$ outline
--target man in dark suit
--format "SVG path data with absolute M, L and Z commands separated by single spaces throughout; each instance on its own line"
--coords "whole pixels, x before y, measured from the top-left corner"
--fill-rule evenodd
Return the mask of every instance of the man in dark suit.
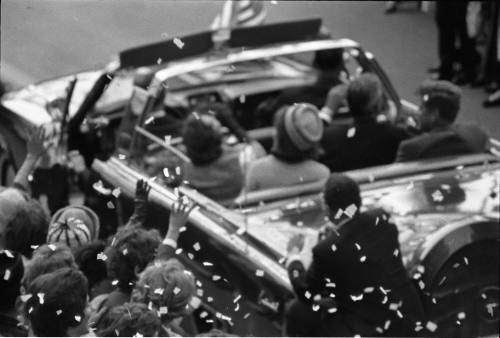
M 392 163 L 394 161 L 399 144 L 410 136 L 407 131 L 388 122 L 378 122 L 376 117 L 383 112 L 386 102 L 380 80 L 373 74 L 365 73 L 352 81 L 347 87 L 338 86 L 333 88 L 328 95 L 327 103 L 321 112 L 329 111 L 325 114 L 334 114 L 340 102 L 345 99 L 354 119 L 352 124 L 344 124 L 334 121 L 325 127 L 321 144 L 324 150 L 324 155 L 319 159 L 333 172 L 338 172 Z
M 340 174 L 332 174 L 325 186 L 324 198 L 329 210 L 329 217 L 335 227 L 312 248 L 312 261 L 306 271 L 300 259 L 294 259 L 289 255 L 287 263 L 290 279 L 297 297 L 288 308 L 286 314 L 286 336 L 352 336 L 357 334 L 371 336 L 379 335 L 398 336 L 415 335 L 416 322 L 423 320 L 423 308 L 418 294 L 405 269 L 399 252 L 398 231 L 395 225 L 390 222 L 387 214 L 381 210 L 364 213 L 360 213 L 361 201 L 359 187 L 352 179 Z M 305 250 L 300 240 L 293 239 L 289 248 L 290 252 Z
M 398 150 L 396 161 L 399 162 L 423 159 L 435 157 L 467 154 L 487 152 L 489 148 L 489 138 L 487 134 L 477 126 L 473 125 L 460 125 L 454 123 L 458 114 L 460 106 L 461 90 L 455 85 L 447 81 L 426 81 L 419 87 L 419 93 L 421 97 L 420 116 L 420 129 L 425 132 L 418 136 L 402 142 Z

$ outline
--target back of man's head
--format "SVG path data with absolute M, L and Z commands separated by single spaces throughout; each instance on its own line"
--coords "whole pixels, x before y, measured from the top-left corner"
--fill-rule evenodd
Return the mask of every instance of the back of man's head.
M 20 286 L 24 271 L 23 262 L 20 254 L 6 250 L 1 250 L 0 255 L 0 312 L 7 312 L 13 310 L 15 307 L 15 302 L 20 293 Z
M 347 102 L 351 113 L 355 119 L 366 118 L 374 118 L 381 112 L 383 105 L 383 90 L 382 85 L 377 76 L 371 73 L 364 73 L 350 82 L 347 91 Z
M 22 254 L 27 258 L 31 258 L 33 251 L 33 247 L 45 244 L 49 225 L 49 216 L 43 208 L 40 202 L 34 199 L 29 199 L 21 204 L 17 210 L 13 215 L 12 219 L 7 223 L 5 232 L 6 248 L 16 251 Z
M 422 104 L 429 109 L 436 109 L 439 115 L 440 119 L 451 124 L 454 122 L 458 114 L 460 108 L 461 90 L 459 87 L 448 81 L 441 81 L 427 80 L 422 83 L 418 90 L 418 94 L 421 96 Z
M 72 268 L 63 268 L 53 272 L 39 276 L 32 282 L 28 289 L 28 294 L 32 296 L 26 301 L 25 308 L 25 314 L 29 321 L 31 328 L 36 336 L 66 336 L 70 335 L 69 329 L 80 326 L 85 323 L 87 300 L 87 281 L 83 273 L 76 269 Z
M 213 116 L 208 114 L 194 113 L 187 118 L 183 132 L 183 142 L 186 147 L 187 154 L 194 165 L 207 165 L 218 159 L 222 153 L 222 137 L 221 126 L 217 119 Z
M 351 217 L 358 212 L 361 205 L 361 200 L 359 187 L 357 183 L 346 175 L 335 173 L 330 176 L 325 185 L 324 192 L 324 200 L 330 211 L 330 217 L 333 222 L 345 216 Z
M 58 269 L 68 267 L 73 268 L 77 268 L 71 249 L 62 244 L 50 244 L 48 245 L 43 245 L 36 249 L 31 260 L 27 263 L 22 283 L 25 288 L 28 288 L 32 281 L 41 275 L 52 272 Z
M 161 329 L 161 322 L 156 310 L 150 309 L 145 303 L 126 303 L 112 309 L 106 313 L 102 320 L 102 328 L 97 332 L 98 336 L 105 337 L 114 337 L 121 336 L 125 337 L 142 336 L 153 337 L 158 335 L 158 333 Z

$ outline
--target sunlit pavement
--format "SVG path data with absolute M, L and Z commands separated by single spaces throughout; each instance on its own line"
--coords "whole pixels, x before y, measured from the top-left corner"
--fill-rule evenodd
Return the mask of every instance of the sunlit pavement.
M 125 48 L 187 33 L 203 30 L 208 27 L 222 6 L 222 1 L 183 1 L 149 0 L 119 1 L 115 0 L 95 1 L 88 0 L 44 1 L 1 0 L 1 78 L 18 86 L 64 74 L 101 67 L 109 61 L 112 55 Z M 437 62 L 437 47 L 433 8 L 427 13 L 417 11 L 415 1 L 409 1 L 400 6 L 396 14 L 385 15 L 383 2 L 356 2 L 275 1 L 266 3 L 268 22 L 309 17 L 322 17 L 334 37 L 347 37 L 358 41 L 368 50 L 373 52 L 391 79 L 402 97 L 415 101 L 414 91 L 417 85 L 428 76 L 426 69 Z M 500 138 L 500 109 L 483 109 L 480 103 L 487 97 L 483 90 L 463 87 L 464 96 L 460 120 L 479 123 L 496 138 Z

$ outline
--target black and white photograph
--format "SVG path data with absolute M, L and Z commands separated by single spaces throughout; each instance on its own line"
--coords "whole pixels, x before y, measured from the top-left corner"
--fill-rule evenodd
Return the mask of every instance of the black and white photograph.
M 499 338 L 500 171 L 500 1 L 466 1 L 170 0 L 0 0 L 0 337 L 428 337 Z

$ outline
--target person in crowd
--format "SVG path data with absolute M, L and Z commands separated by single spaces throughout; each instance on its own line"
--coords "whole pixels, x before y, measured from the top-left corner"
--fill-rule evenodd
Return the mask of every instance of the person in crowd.
M 382 334 L 392 336 L 405 336 L 414 335 L 415 322 L 423 320 L 423 308 L 416 290 L 406 271 L 399 253 L 398 230 L 383 210 L 375 210 L 368 212 L 361 212 L 361 199 L 358 184 L 347 176 L 340 174 L 332 174 L 324 186 L 324 199 L 328 209 L 328 216 L 333 226 L 318 243 L 313 246 L 311 255 L 311 244 L 304 246 L 305 240 L 300 237 L 293 237 L 289 244 L 289 257 L 286 263 L 297 299 L 293 301 L 286 311 L 286 336 L 377 336 Z
M 436 1 L 436 9 L 435 18 L 438 30 L 438 51 L 440 62 L 437 79 L 444 80 L 453 81 L 458 84 L 472 83 L 476 80 L 479 62 L 479 55 L 475 48 L 474 40 L 468 36 L 466 20 L 468 1 L 451 2 L 447 1 Z M 459 62 L 461 69 L 458 73 L 454 67 L 455 60 Z M 457 49 L 457 40 L 460 46 Z
M 45 243 L 49 224 L 47 213 L 38 200 L 29 198 L 28 200 L 19 201 L 15 200 L 10 201 L 14 203 L 18 203 L 16 210 L 9 222 L 6 225 L 3 235 L 5 239 L 5 248 L 21 253 L 25 259 L 31 259 L 35 247 L 39 246 Z
M 25 267 L 24 276 L 22 281 L 22 285 L 25 291 L 34 279 L 43 274 L 49 273 L 61 268 L 67 267 L 76 269 L 77 266 L 71 249 L 64 245 L 65 244 L 45 244 L 39 247 L 34 251 L 32 259 L 27 262 Z
M 106 263 L 103 259 L 106 246 L 104 242 L 100 240 L 95 240 L 81 246 L 75 253 L 75 260 L 79 268 L 85 275 L 88 281 L 90 299 L 92 299 L 99 295 L 111 292 L 110 284 L 107 278 L 107 272 Z
M 253 162 L 250 166 L 247 173 L 245 187 L 246 192 L 270 188 L 287 186 L 324 180 L 329 176 L 329 169 L 315 160 L 318 156 L 319 150 L 319 142 L 323 133 L 323 124 L 319 116 L 319 111 L 314 105 L 307 103 L 298 103 L 293 105 L 280 108 L 276 114 L 274 124 L 276 132 L 270 154 Z
M 336 49 L 316 51 L 314 58 L 313 65 L 318 74 L 315 83 L 310 85 L 290 88 L 285 90 L 277 96 L 267 100 L 260 104 L 257 110 L 258 119 L 263 126 L 267 126 L 272 124 L 274 115 L 280 107 L 300 102 L 305 102 L 310 103 L 319 108 L 323 106 L 330 88 L 343 84 L 347 82 L 347 75 L 344 65 L 344 50 L 340 48 Z
M 23 261 L 21 255 L 15 252 L 11 252 L 3 249 L 0 253 L 0 309 L 0 336 L 9 337 L 18 337 L 27 336 L 27 331 L 22 327 L 21 323 L 17 319 L 16 300 L 20 293 L 21 280 L 23 276 L 24 270 Z
M 59 210 L 53 215 L 51 219 L 47 236 L 47 243 L 63 243 L 75 251 L 76 250 L 83 245 L 97 239 L 99 234 L 100 224 L 98 216 L 88 207 L 77 205 L 70 205 Z
M 180 327 L 180 323 L 184 317 L 192 312 L 193 308 L 190 304 L 194 301 L 196 289 L 195 280 L 191 272 L 185 269 L 183 265 L 175 258 L 157 261 L 153 264 L 149 265 L 141 274 L 132 294 L 131 301 L 149 304 L 159 314 L 162 324 L 169 336 L 175 335 L 172 332 L 179 334 L 185 335 Z
M 135 337 L 140 336 L 153 337 L 157 337 L 162 328 L 160 319 L 155 310 L 149 309 L 147 305 L 143 303 L 137 303 L 131 302 L 116 307 L 109 311 L 103 319 L 103 328 L 97 332 L 97 336 L 102 337 Z
M 62 268 L 55 271 L 41 275 L 31 282 L 28 288 L 28 293 L 31 297 L 26 302 L 24 308 L 24 314 L 29 321 L 30 335 L 41 337 L 49 336 L 60 337 L 68 336 L 77 337 L 87 333 L 87 322 L 88 318 L 87 303 L 87 292 L 88 288 L 86 279 L 82 272 L 74 268 Z
M 44 244 L 48 226 L 48 217 L 39 202 L 30 198 L 29 193 L 30 188 L 29 177 L 34 170 L 38 161 L 48 148 L 46 144 L 47 138 L 43 126 L 30 132 L 27 144 L 27 154 L 14 179 L 12 186 L 7 188 L 0 187 L 0 249 L 5 248 L 21 252 L 27 258 L 31 257 L 32 245 Z
M 341 86 L 335 87 L 330 91 L 323 111 L 327 110 L 329 115 L 335 114 L 339 104 L 345 99 L 354 120 L 353 124 L 343 124 L 331 123 L 325 127 L 321 142 L 324 152 L 319 160 L 333 172 L 338 172 L 392 163 L 394 161 L 399 144 L 410 136 L 406 130 L 387 121 L 378 122 L 377 117 L 382 114 L 386 101 L 381 83 L 376 75 L 369 73 L 364 73 L 354 80 L 347 86 Z
M 205 195 L 225 205 L 230 204 L 239 194 L 243 187 L 245 171 L 250 161 L 263 155 L 265 151 L 256 142 L 248 143 L 239 143 L 233 146 L 229 145 L 224 142 L 222 127 L 219 121 L 209 111 L 203 112 L 196 112 L 187 117 L 183 134 L 183 140 L 190 162 L 185 163 L 183 167 L 183 178 L 193 187 Z
M 400 144 L 396 158 L 396 162 L 401 162 L 435 157 L 486 152 L 489 150 L 489 139 L 486 133 L 481 129 L 475 125 L 462 125 L 454 123 L 460 108 L 461 90 L 457 86 L 447 81 L 437 81 L 429 80 L 423 82 L 418 91 L 421 98 L 420 115 L 420 128 L 424 133 L 415 137 L 404 141 Z

